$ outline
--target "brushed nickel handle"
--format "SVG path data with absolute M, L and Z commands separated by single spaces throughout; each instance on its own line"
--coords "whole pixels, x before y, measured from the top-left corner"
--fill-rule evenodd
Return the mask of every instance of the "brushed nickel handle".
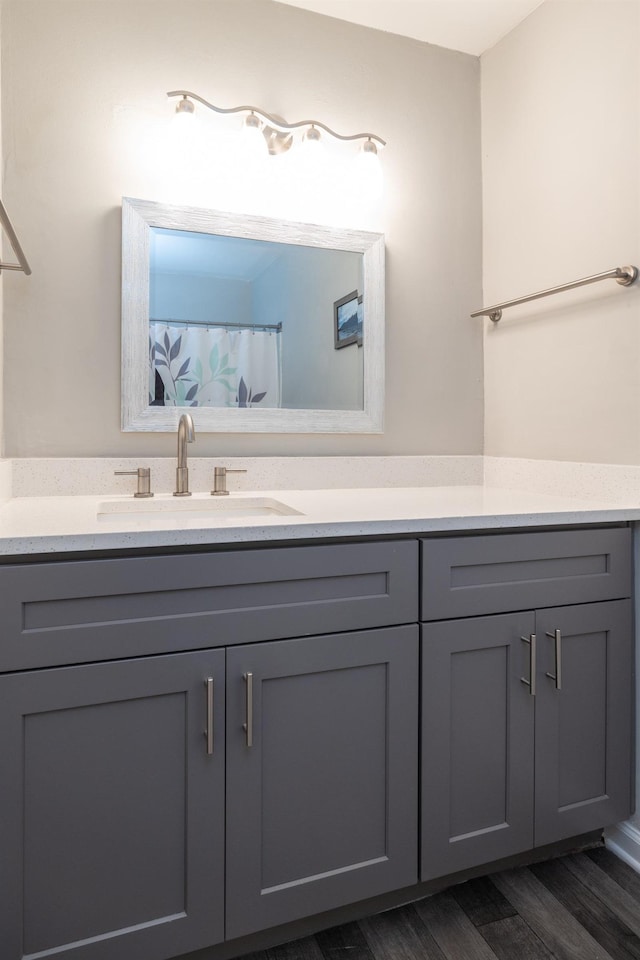
M 247 473 L 247 469 L 231 469 L 224 467 L 214 467 L 214 487 L 210 494 L 213 496 L 225 496 L 229 493 L 226 487 L 226 476 L 230 473 Z
M 242 675 L 246 685 L 246 721 L 243 725 L 243 729 L 246 733 L 246 747 L 253 747 L 253 675 L 250 671 Z
M 546 676 L 555 681 L 555 686 L 556 690 L 561 690 L 562 680 L 561 644 L 562 638 L 560 629 L 556 629 L 553 633 L 546 632 L 546 636 L 554 640 L 555 674 L 546 671 Z
M 214 679 L 210 677 L 205 680 L 206 694 L 206 727 L 205 734 L 207 745 L 207 755 L 211 756 L 214 751 Z
M 132 495 L 136 498 L 149 498 L 154 496 L 150 486 L 151 482 L 151 472 L 150 468 L 140 467 L 134 470 L 118 470 L 114 471 L 114 475 L 119 476 L 136 476 L 138 481 L 137 486 L 137 491 Z
M 532 634 L 528 637 L 521 636 L 521 640 L 529 645 L 530 650 L 529 679 L 522 677 L 520 678 L 523 683 L 529 687 L 531 696 L 536 696 L 536 634 Z

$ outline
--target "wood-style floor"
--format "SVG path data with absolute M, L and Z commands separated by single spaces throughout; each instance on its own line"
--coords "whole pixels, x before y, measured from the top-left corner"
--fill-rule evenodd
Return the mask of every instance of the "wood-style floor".
M 602 847 L 585 852 L 476 879 L 410 905 L 258 953 L 252 953 L 242 960 L 550 960 L 640 960 L 640 875 Z

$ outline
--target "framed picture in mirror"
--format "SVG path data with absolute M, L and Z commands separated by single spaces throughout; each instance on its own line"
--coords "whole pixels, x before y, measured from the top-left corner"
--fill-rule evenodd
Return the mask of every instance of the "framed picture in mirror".
M 356 290 L 334 302 L 334 344 L 336 350 L 358 342 L 358 291 Z

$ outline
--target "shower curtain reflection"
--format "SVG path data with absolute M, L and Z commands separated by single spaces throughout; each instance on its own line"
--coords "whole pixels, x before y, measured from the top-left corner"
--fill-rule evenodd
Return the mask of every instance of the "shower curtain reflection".
M 279 408 L 281 404 L 280 332 L 246 329 L 239 330 L 163 321 L 150 321 L 149 358 L 149 405 L 155 406 L 242 407 Z

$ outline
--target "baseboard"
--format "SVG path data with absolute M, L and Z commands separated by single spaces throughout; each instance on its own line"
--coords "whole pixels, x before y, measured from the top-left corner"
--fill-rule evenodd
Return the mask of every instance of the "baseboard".
M 605 830 L 605 846 L 613 853 L 633 868 L 636 872 L 640 873 L 640 829 L 629 821 L 625 821 Z

